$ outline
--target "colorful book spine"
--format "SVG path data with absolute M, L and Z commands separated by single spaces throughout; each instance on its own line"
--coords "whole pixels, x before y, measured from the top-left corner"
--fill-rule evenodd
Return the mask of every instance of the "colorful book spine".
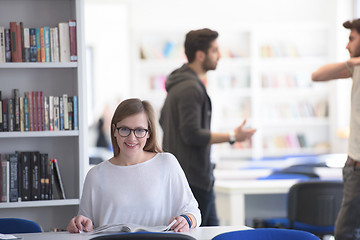
M 23 62 L 30 62 L 30 29 L 28 28 L 24 28 L 23 31 L 24 41 L 23 50 L 24 50 L 23 54 L 24 58 Z
M 0 132 L 4 131 L 3 130 L 3 117 L 2 102 L 2 93 L 0 90 Z
M 20 168 L 21 176 L 21 181 L 19 186 L 21 187 L 21 200 L 24 201 L 30 201 L 31 199 L 31 165 L 30 152 L 21 152 L 20 157 L 21 165 L 20 163 L 21 169 Z
M 9 165 L 10 169 L 9 174 L 9 198 L 10 202 L 18 202 L 18 197 L 19 199 L 18 192 L 18 157 L 16 153 L 11 153 L 13 154 L 9 154 Z
M 50 131 L 54 131 L 54 96 L 49 96 L 49 121 Z
M 40 200 L 41 198 L 40 173 L 40 157 L 39 152 L 31 152 L 31 181 L 32 185 L 31 186 L 31 199 L 34 200 Z
M 55 131 L 59 131 L 60 129 L 60 116 L 59 101 L 59 97 L 55 96 L 54 99 L 54 128 Z
M 77 62 L 78 58 L 77 57 L 77 45 L 76 28 L 76 20 L 69 20 L 69 31 L 70 49 L 70 61 L 73 62 Z
M 68 96 L 67 94 L 63 94 L 63 99 L 64 115 L 64 130 L 69 130 L 69 123 L 68 108 Z
M 20 131 L 20 107 L 19 96 L 19 89 L 13 89 L 13 99 L 14 107 L 13 105 L 14 111 L 14 131 Z
M 44 29 L 44 44 L 45 58 L 45 62 L 51 62 L 51 58 L 50 43 L 50 29 L 51 28 L 47 27 L 42 28 Z
M 74 126 L 74 130 L 79 130 L 79 122 L 78 105 L 78 98 L 77 96 L 73 96 L 73 112 Z
M 36 30 L 35 28 L 31 28 L 29 29 L 30 39 L 30 62 L 37 62 L 37 45 L 36 34 Z
M 11 37 L 10 30 L 11 29 L 7 28 L 5 30 L 5 50 L 6 62 L 10 62 L 12 61 L 11 56 Z
M 29 127 L 29 105 L 27 93 L 25 93 L 24 102 L 24 129 L 25 131 L 29 131 L 30 130 Z
M 36 28 L 36 41 L 37 57 L 37 62 L 41 62 L 41 33 L 40 28 Z
M 1 164 L 1 168 L 2 174 L 1 173 L 2 180 L 2 184 L 1 182 L 2 187 L 1 202 L 8 202 L 9 190 L 9 161 L 7 161 L 7 154 L 2 154 Z

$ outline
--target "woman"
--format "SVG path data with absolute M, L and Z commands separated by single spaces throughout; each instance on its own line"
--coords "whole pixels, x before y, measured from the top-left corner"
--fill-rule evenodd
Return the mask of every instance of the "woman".
M 175 224 L 170 228 L 176 232 L 183 232 L 200 225 L 201 217 L 197 202 L 192 194 L 184 173 L 175 157 L 169 153 L 162 153 L 156 141 L 155 117 L 153 109 L 148 102 L 137 99 L 128 99 L 119 104 L 113 116 L 111 123 L 111 135 L 114 157 L 94 167 L 89 171 L 85 180 L 83 192 L 80 203 L 79 215 L 71 219 L 67 228 L 69 232 L 76 233 L 83 231 L 91 231 L 95 227 L 107 224 L 117 224 L 121 223 L 148 226 L 154 226 L 167 225 L 176 219 Z

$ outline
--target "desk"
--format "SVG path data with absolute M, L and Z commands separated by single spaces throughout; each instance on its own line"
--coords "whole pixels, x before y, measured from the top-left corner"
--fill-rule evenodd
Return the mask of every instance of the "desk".
M 298 179 L 265 180 L 245 179 L 244 176 L 249 177 L 252 173 L 256 178 L 267 172 L 267 170 L 257 170 L 253 171 L 249 170 L 225 170 L 223 171 L 217 171 L 214 189 L 216 197 L 216 204 L 218 216 L 220 221 L 220 225 L 233 225 L 238 226 L 251 225 L 246 223 L 246 218 L 251 218 L 258 217 L 262 218 L 279 217 L 286 217 L 287 213 L 286 205 L 287 207 L 287 194 L 291 186 L 298 182 Z M 342 180 L 342 168 L 314 168 L 315 172 L 319 175 L 321 180 Z
M 100 235 L 93 235 L 86 233 L 77 234 L 73 234 L 66 232 L 43 232 L 45 233 L 40 233 L 18 234 L 14 234 L 15 236 L 20 237 L 24 240 L 88 240 L 94 237 Z M 193 237 L 198 240 L 210 240 L 217 235 L 221 233 L 232 231 L 249 229 L 251 229 L 245 226 L 223 226 L 219 227 L 200 227 L 195 229 L 191 229 L 188 233 L 183 233 Z

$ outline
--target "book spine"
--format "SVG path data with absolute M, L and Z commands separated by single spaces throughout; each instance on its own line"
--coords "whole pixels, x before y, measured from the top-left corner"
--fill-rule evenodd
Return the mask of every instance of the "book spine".
M 68 115 L 69 121 L 68 119 L 69 125 L 69 130 L 73 130 L 74 129 L 73 126 L 73 99 L 72 97 L 68 97 Z
M 25 93 L 24 102 L 24 129 L 25 131 L 29 131 L 29 106 L 28 97 L 28 93 Z
M 49 117 L 49 97 L 45 96 L 44 97 L 44 119 L 45 127 L 45 131 L 49 131 L 50 130 Z
M 43 200 L 48 200 L 49 198 L 48 194 L 46 191 L 46 186 L 47 188 L 46 181 L 46 174 L 48 166 L 48 154 L 44 153 L 41 153 L 40 156 L 40 190 L 41 188 L 40 195 L 40 199 Z
M 59 101 L 59 97 L 55 96 L 54 99 L 54 128 L 55 131 L 59 131 L 60 129 L 60 118 Z
M 31 152 L 31 168 L 32 176 L 31 174 L 32 184 L 31 190 L 32 196 L 31 200 L 40 200 L 41 198 L 40 178 L 40 157 L 39 152 Z
M 78 98 L 77 96 L 73 96 L 73 112 L 74 126 L 74 130 L 79 130 L 79 122 L 78 107 Z
M 10 180 L 9 185 L 10 183 L 9 190 L 9 198 L 10 202 L 17 202 L 18 200 L 18 157 L 16 153 L 14 154 L 9 154 L 10 175 Z
M 20 110 L 19 93 L 19 89 L 13 89 L 14 108 L 14 130 L 16 131 L 20 131 Z
M 23 152 L 20 154 L 21 164 L 21 177 L 22 175 L 21 181 L 21 185 L 20 183 L 21 189 L 21 200 L 24 201 L 30 201 L 31 199 L 31 167 L 30 152 Z
M 64 130 L 64 107 L 63 98 L 61 95 L 59 98 L 60 117 L 60 130 Z
M 11 29 L 7 28 L 5 30 L 5 52 L 6 62 L 10 62 L 12 61 L 11 56 L 11 35 L 10 30 Z
M 45 53 L 45 34 L 44 27 L 41 27 L 40 30 L 40 50 L 41 62 L 46 62 Z
M 70 48 L 69 29 L 69 23 L 67 22 L 63 22 L 58 24 L 59 30 L 59 40 L 60 58 L 60 62 L 70 62 Z
M 29 28 L 24 28 L 23 32 L 24 38 L 24 50 L 23 54 L 24 58 L 24 62 L 30 62 L 30 32 Z
M 16 41 L 17 33 L 17 23 L 15 22 L 10 22 L 10 32 L 11 48 L 10 46 L 11 52 L 11 61 L 14 62 L 19 62 L 17 54 L 18 51 L 17 46 L 17 39 Z
M 54 96 L 49 96 L 49 121 L 50 131 L 54 131 Z
M 64 114 L 64 130 L 68 130 L 69 128 L 69 124 L 68 109 L 68 96 L 67 94 L 63 94 L 63 98 Z
M 0 90 L 0 132 L 4 131 L 3 126 L 3 115 L 2 104 L 3 106 L 2 101 L 2 93 Z
M 2 157 L 1 165 L 2 169 L 2 187 L 1 202 L 8 202 L 8 198 L 9 194 L 8 192 L 9 186 L 8 182 L 9 176 L 9 163 L 8 159 L 5 158 L 6 154 L 3 154 Z
M 31 28 L 29 29 L 30 39 L 30 62 L 37 62 L 37 50 L 36 43 L 37 45 L 36 40 L 37 42 L 36 37 L 36 30 L 35 28 Z
M 8 109 L 7 99 L 3 99 L 2 102 L 2 110 L 3 118 L 2 116 L 3 122 L 3 131 L 6 132 L 8 131 L 8 113 L 7 109 Z
M 55 179 L 54 177 L 56 184 L 57 188 L 60 194 L 60 198 L 62 199 L 66 199 L 64 188 L 61 176 L 60 171 L 59 165 L 57 159 L 52 159 L 52 161 L 54 165 L 54 171 Z
M 14 131 L 14 120 L 15 116 L 14 111 L 14 100 L 13 98 L 9 98 L 8 101 L 8 131 Z
M 17 37 L 16 35 L 16 40 L 17 54 L 18 62 L 22 62 L 22 41 L 21 37 L 22 33 L 21 27 L 22 26 L 18 25 L 16 27 Z
M 30 90 L 27 95 L 28 97 L 28 103 L 29 119 L 29 131 L 34 131 L 33 124 L 33 108 L 32 93 Z
M 23 22 L 20 22 L 19 26 L 20 30 L 20 35 L 19 33 L 20 39 L 20 48 L 22 49 L 21 54 L 20 56 L 22 60 L 20 61 L 25 62 L 24 47 L 24 29 Z
M 73 62 L 77 62 L 77 45 L 76 28 L 76 20 L 69 20 L 69 31 L 70 49 L 70 61 Z
M 36 28 L 36 42 L 37 58 L 37 62 L 41 62 L 41 33 L 40 28 Z
M 42 126 L 44 125 L 43 121 L 42 108 L 42 91 L 38 91 L 36 96 L 37 106 L 37 117 L 38 123 L 37 125 L 38 131 L 42 131 L 43 130 Z
M 2 63 L 6 62 L 5 44 L 5 28 L 2 26 L 0 26 L 0 63 Z
M 51 200 L 54 199 L 53 194 L 53 183 L 55 182 L 54 179 L 54 165 L 53 163 L 49 158 L 47 162 L 46 175 L 46 195 L 47 199 Z
M 53 30 L 54 38 L 54 62 L 58 62 L 60 61 L 59 56 L 59 38 L 58 27 L 54 27 L 54 32 Z
M 51 58 L 50 45 L 50 28 L 48 27 L 44 27 L 44 42 L 45 58 L 45 62 L 51 62 Z
M 38 119 L 37 108 L 38 110 L 37 104 L 38 104 L 37 100 L 37 96 L 38 92 L 37 91 L 33 91 L 32 94 L 32 109 L 33 113 L 32 111 L 33 121 L 33 131 L 38 131 Z
M 19 97 L 19 104 L 20 120 L 20 130 L 21 132 L 25 131 L 25 119 L 24 104 L 24 97 Z

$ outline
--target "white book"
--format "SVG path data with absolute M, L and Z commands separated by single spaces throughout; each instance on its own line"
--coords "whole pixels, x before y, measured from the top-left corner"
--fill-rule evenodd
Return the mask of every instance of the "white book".
M 62 22 L 58 24 L 59 26 L 59 42 L 60 58 L 60 62 L 70 62 L 70 47 L 69 28 L 69 23 L 67 22 Z
M 68 109 L 68 96 L 67 94 L 63 94 L 63 100 L 64 116 L 64 130 L 69 130 L 69 124 Z
M 6 62 L 5 43 L 5 34 L 4 27 L 2 26 L 0 26 L 0 63 L 2 63 Z
M 54 131 L 54 96 L 49 96 L 49 125 L 50 131 Z
M 155 232 L 160 232 L 169 231 L 172 226 L 176 223 L 175 219 L 173 222 L 166 226 L 144 226 L 133 224 L 118 224 L 104 225 L 94 229 L 95 230 L 91 234 L 95 234 L 107 232 Z
M 54 47 L 54 62 L 58 62 L 60 61 L 59 58 L 59 42 L 58 27 L 54 27 L 53 29 L 53 33 Z
M 55 131 L 59 131 L 60 129 L 60 116 L 59 101 L 59 97 L 54 97 L 54 129 Z
M 30 62 L 30 33 L 29 28 L 25 28 L 23 29 L 24 39 L 24 53 L 23 53 L 25 57 L 24 56 L 24 60 L 27 62 Z

